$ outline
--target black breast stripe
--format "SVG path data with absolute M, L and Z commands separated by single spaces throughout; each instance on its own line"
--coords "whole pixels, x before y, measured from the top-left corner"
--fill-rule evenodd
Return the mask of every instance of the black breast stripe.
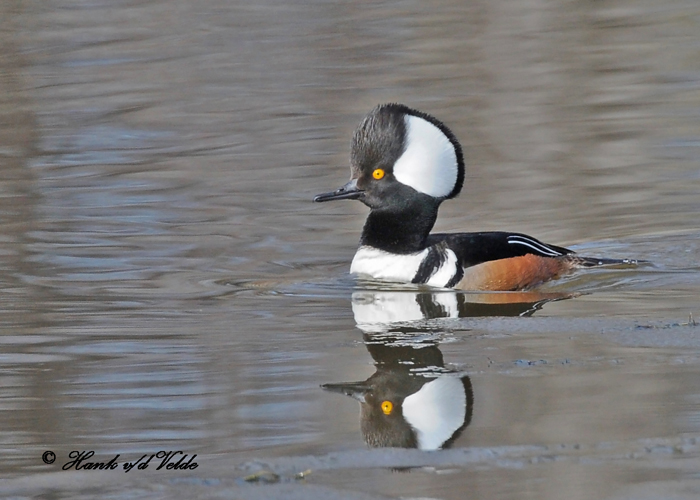
M 456 271 L 454 275 L 448 282 L 445 286 L 445 288 L 451 288 L 455 286 L 462 279 L 464 275 L 464 268 L 457 261 L 456 267 Z
M 444 244 L 440 244 L 429 247 L 427 256 L 422 261 L 417 272 L 412 281 L 413 284 L 425 284 L 430 278 L 442 265 L 445 261 L 446 257 Z
M 421 263 L 412 283 L 417 284 L 422 284 L 427 283 L 430 279 L 445 263 L 448 259 L 447 250 L 448 252 L 448 246 L 446 242 L 441 242 L 428 248 L 428 254 Z M 457 260 L 455 264 L 454 274 L 443 287 L 450 288 L 456 285 L 462 278 L 464 274 L 464 270 Z

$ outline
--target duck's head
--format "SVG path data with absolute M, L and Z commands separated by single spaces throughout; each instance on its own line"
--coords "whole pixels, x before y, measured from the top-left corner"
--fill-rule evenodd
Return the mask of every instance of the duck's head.
M 354 133 L 351 149 L 351 180 L 336 191 L 317 195 L 313 201 L 320 202 L 344 199 L 358 199 L 374 210 L 390 209 L 399 210 L 419 199 L 435 205 L 454 197 L 460 192 L 464 179 L 464 164 L 462 150 L 456 138 L 444 124 L 432 116 L 399 104 L 385 104 L 376 107 L 365 117 Z

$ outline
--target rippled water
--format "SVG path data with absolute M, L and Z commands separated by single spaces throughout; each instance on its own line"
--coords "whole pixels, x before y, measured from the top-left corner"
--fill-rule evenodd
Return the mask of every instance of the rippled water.
M 0 4 L 0 430 L 0 487 L 25 497 L 49 490 L 62 499 L 87 495 L 59 469 L 71 450 L 94 450 L 102 460 L 177 449 L 200 457 L 195 477 L 231 481 L 239 498 L 286 496 L 283 489 L 256 490 L 241 480 L 253 460 L 316 456 L 367 450 L 357 401 L 319 386 L 365 381 L 374 375 L 425 383 L 404 367 L 425 367 L 431 380 L 447 375 L 469 381 L 474 401 L 448 445 L 454 450 L 487 449 L 497 457 L 474 466 L 459 461 L 395 474 L 395 457 L 372 450 L 385 467 L 367 468 L 349 459 L 339 470 L 315 463 L 305 486 L 309 498 L 343 494 L 463 498 L 465 488 L 481 498 L 615 498 L 697 497 L 698 450 L 645 456 L 646 441 L 673 448 L 700 437 L 700 333 L 690 315 L 700 319 L 700 51 L 700 8 L 693 2 L 469 2 L 288 3 L 36 1 Z M 362 116 L 378 102 L 400 101 L 437 116 L 451 127 L 465 148 L 468 170 L 462 196 L 442 206 L 437 231 L 516 230 L 588 255 L 645 259 L 649 266 L 575 274 L 525 297 L 427 292 L 354 281 L 347 273 L 367 210 L 360 203 L 311 204 L 312 196 L 346 182 L 350 134 Z M 526 451 L 498 460 L 504 446 L 584 446 L 582 460 L 536 459 Z M 128 497 L 151 497 L 132 475 L 103 482 Z M 170 495 L 191 495 L 159 473 L 152 476 Z M 219 492 L 220 484 L 189 483 L 197 495 Z M 58 455 L 52 466 L 40 460 L 47 449 Z

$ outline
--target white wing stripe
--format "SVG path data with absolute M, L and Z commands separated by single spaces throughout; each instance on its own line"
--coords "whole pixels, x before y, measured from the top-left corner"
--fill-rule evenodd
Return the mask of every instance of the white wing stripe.
M 507 238 L 509 244 L 517 244 L 526 246 L 531 248 L 539 253 L 549 256 L 555 257 L 565 255 L 552 249 L 536 241 L 519 236 L 510 236 Z

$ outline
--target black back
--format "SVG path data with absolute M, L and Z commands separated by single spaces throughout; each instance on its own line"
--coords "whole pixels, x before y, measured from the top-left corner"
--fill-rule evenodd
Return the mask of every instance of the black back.
M 427 243 L 430 247 L 444 242 L 447 247 L 455 253 L 462 267 L 467 267 L 490 261 L 522 256 L 530 254 L 546 257 L 555 257 L 573 253 L 573 251 L 565 248 L 543 243 L 529 236 L 520 233 L 500 232 L 480 232 L 476 233 L 432 234 L 428 236 Z

